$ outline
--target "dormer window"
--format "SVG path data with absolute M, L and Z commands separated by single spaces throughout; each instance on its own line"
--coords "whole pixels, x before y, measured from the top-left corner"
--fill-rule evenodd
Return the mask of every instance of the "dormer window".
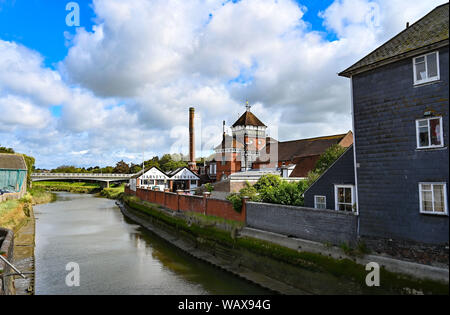
M 413 58 L 414 78 L 414 85 L 418 85 L 421 84 L 435 81 L 440 79 L 439 62 L 439 52 L 435 52 Z

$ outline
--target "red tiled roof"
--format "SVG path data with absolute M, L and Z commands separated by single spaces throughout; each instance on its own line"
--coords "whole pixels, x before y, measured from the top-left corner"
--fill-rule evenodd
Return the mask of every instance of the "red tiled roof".
M 251 126 L 266 127 L 254 114 L 249 111 L 246 111 L 233 125 L 232 127 L 241 126 Z
M 320 157 L 319 153 L 318 155 L 313 155 L 295 158 L 293 164 L 295 164 L 296 165 L 294 169 L 290 175 L 290 177 L 307 177 L 309 172 L 314 169 L 317 162 Z
M 290 161 L 296 158 L 314 155 L 320 155 L 324 153 L 327 149 L 333 145 L 337 144 L 348 134 L 341 134 L 339 135 L 329 136 L 307 139 L 296 140 L 292 141 L 280 142 L 278 144 L 278 153 L 279 161 Z

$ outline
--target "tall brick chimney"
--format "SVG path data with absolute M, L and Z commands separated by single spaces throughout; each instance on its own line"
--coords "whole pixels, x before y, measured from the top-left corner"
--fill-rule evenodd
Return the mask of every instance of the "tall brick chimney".
M 196 165 L 195 152 L 195 133 L 194 124 L 195 114 L 195 110 L 192 106 L 189 110 L 189 163 L 188 163 L 190 171 L 196 171 L 197 169 Z

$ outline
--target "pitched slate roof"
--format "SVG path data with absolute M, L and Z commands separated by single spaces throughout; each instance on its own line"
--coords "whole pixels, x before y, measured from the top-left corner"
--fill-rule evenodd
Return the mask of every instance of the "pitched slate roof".
M 378 66 L 394 61 L 398 57 L 409 57 L 408 53 L 412 53 L 418 49 L 434 44 L 440 43 L 448 45 L 449 33 L 449 2 L 437 7 L 412 25 L 404 30 L 387 42 L 356 63 L 339 74 L 341 76 L 349 77 L 355 73 L 359 73 Z
M 27 167 L 24 159 L 23 156 L 14 154 L 6 154 L 0 153 L 0 169 L 22 170 L 27 170 Z
M 251 126 L 266 127 L 253 113 L 248 110 L 234 123 L 232 127 L 241 126 Z

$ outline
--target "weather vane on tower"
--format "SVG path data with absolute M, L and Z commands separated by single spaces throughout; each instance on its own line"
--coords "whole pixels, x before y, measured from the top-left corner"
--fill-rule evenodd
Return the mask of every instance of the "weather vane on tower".
M 251 108 L 251 105 L 249 105 L 249 101 L 247 99 L 246 104 L 246 110 L 249 112 Z

